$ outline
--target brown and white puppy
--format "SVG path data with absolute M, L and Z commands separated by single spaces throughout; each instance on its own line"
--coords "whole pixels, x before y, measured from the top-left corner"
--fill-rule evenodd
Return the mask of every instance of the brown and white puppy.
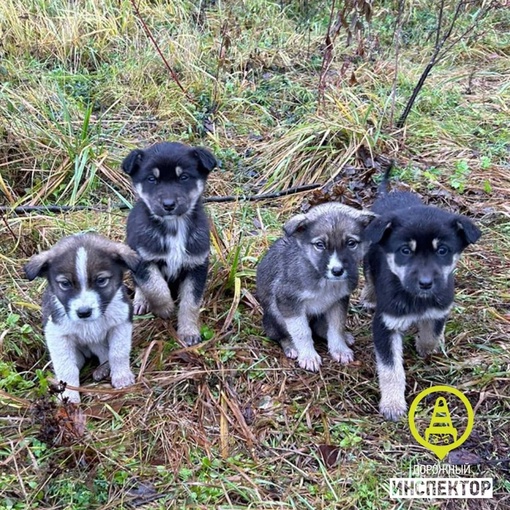
M 127 244 L 138 252 L 142 260 L 139 270 L 134 275 L 136 290 L 134 304 L 134 314 L 143 314 L 149 311 L 163 318 L 169 318 L 175 307 L 175 300 L 179 300 L 177 332 L 181 341 L 189 346 L 200 342 L 199 314 L 207 278 L 210 246 L 208 218 L 204 210 L 201 199 L 209 172 L 216 166 L 216 160 L 206 148 L 192 147 L 177 142 L 162 142 L 143 150 L 138 149 L 131 152 L 122 163 L 122 168 L 131 178 L 138 199 L 129 215 L 127 223 Z
M 391 166 L 385 174 L 379 190 L 379 195 L 371 210 L 379 216 L 365 229 L 364 238 L 370 245 L 364 263 L 366 284 L 363 295 L 366 306 L 375 308 L 372 326 L 381 394 L 380 411 L 386 419 L 397 420 L 406 413 L 407 407 L 405 396 L 405 375 L 403 363 L 403 333 L 413 325 L 417 325 L 416 349 L 420 355 L 425 356 L 435 351 L 444 338 L 444 327 L 454 301 L 454 269 L 463 251 L 478 240 L 482 232 L 468 217 L 423 204 L 417 194 L 399 191 L 387 192 Z
M 132 307 L 123 284 L 123 275 L 126 270 L 136 271 L 140 261 L 138 255 L 126 245 L 111 241 L 94 233 L 84 233 L 63 238 L 53 247 L 32 257 L 24 268 L 27 278 L 31 281 L 38 277 L 44 277 L 49 282 L 42 299 L 43 324 L 45 337 L 57 380 L 76 387 L 80 385 L 79 373 L 87 358 L 97 355 L 100 365 L 93 375 L 95 381 L 111 375 L 111 383 L 116 389 L 134 384 L 135 379 L 130 367 L 130 357 L 132 330 Z M 62 396 L 72 402 L 80 403 L 80 395 L 78 391 L 66 389 Z
M 350 295 L 358 284 L 358 263 L 364 256 L 365 246 L 362 242 L 362 232 L 375 215 L 368 211 L 361 211 L 339 203 L 326 203 L 315 207 L 305 214 L 300 214 L 290 219 L 284 226 L 285 235 L 274 243 L 258 265 L 257 272 L 257 296 L 263 308 L 263 326 L 268 337 L 280 343 L 286 356 L 297 361 L 302 368 L 316 372 L 321 364 L 321 359 L 314 347 L 313 334 L 327 339 L 329 352 L 333 359 L 342 363 L 349 363 L 354 359 L 353 352 L 348 346 L 354 342 L 353 336 L 346 332 L 345 325 Z

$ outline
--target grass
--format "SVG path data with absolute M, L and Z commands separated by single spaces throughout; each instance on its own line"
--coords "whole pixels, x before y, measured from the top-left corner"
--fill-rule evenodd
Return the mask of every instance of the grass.
M 366 156 L 394 158 L 399 185 L 415 189 L 429 202 L 472 216 L 481 226 L 484 237 L 462 257 L 458 267 L 456 303 L 447 326 L 445 351 L 426 362 L 417 357 L 409 337 L 405 355 L 408 402 L 431 384 L 449 384 L 464 392 L 476 410 L 474 431 L 462 448 L 480 459 L 471 468 L 471 474 L 495 479 L 493 501 L 412 501 L 413 508 L 503 509 L 509 506 L 510 383 L 508 341 L 509 326 L 510 180 L 508 172 L 509 130 L 509 18 L 507 10 L 495 11 L 482 22 L 478 34 L 457 44 L 428 78 L 404 129 L 396 131 L 389 119 L 398 117 L 430 54 L 434 21 L 430 2 L 418 0 L 405 12 L 394 106 L 391 97 L 395 65 L 393 38 L 395 3 L 380 2 L 359 46 L 344 47 L 344 34 L 338 38 L 321 108 L 317 108 L 318 86 L 330 5 L 322 2 L 288 4 L 258 0 L 218 2 L 140 2 L 139 10 L 186 92 L 172 79 L 128 1 L 86 0 L 77 7 L 61 0 L 6 0 L 0 4 L 1 61 L 0 110 L 0 200 L 5 206 L 62 204 L 109 206 L 134 200 L 129 185 L 118 166 L 130 149 L 166 139 L 211 147 L 221 163 L 208 183 L 207 195 L 251 194 L 309 182 L 330 183 L 325 190 L 265 202 L 206 205 L 213 224 L 211 267 L 202 317 L 204 344 L 184 350 L 175 340 L 172 324 L 149 316 L 135 319 L 132 360 L 138 383 L 127 391 L 113 391 L 108 384 L 93 384 L 88 367 L 82 377 L 88 392 L 79 408 L 56 406 L 51 390 L 51 367 L 42 336 L 39 305 L 44 283 L 24 281 L 21 267 L 31 255 L 69 234 L 91 229 L 123 241 L 126 212 L 117 210 L 20 215 L 5 211 L 0 220 L 0 509 L 50 509 L 193 508 L 406 509 L 412 504 L 387 497 L 389 478 L 406 476 L 411 465 L 436 463 L 435 456 L 414 442 L 405 420 L 388 424 L 377 413 L 378 391 L 370 333 L 370 317 L 354 295 L 347 325 L 356 337 L 355 362 L 345 368 L 325 357 L 320 374 L 302 372 L 262 335 L 260 308 L 255 298 L 255 266 L 292 213 L 328 197 L 370 206 L 378 177 Z

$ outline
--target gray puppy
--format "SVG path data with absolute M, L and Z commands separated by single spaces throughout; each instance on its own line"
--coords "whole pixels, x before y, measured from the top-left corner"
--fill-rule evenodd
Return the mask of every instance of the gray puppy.
M 298 360 L 300 367 L 316 372 L 321 364 L 321 359 L 314 347 L 312 334 L 326 338 L 330 354 L 335 360 L 345 364 L 354 360 L 353 353 L 349 346 L 355 341 L 352 336 L 344 330 L 350 294 L 358 284 L 358 263 L 364 256 L 367 247 L 361 242 L 363 230 L 375 216 L 374 213 L 355 209 L 339 203 L 326 203 L 314 207 L 307 213 L 294 216 L 284 226 L 285 235 L 274 243 L 258 265 L 257 272 L 257 296 L 263 308 L 263 326 L 268 337 L 280 343 L 287 357 Z

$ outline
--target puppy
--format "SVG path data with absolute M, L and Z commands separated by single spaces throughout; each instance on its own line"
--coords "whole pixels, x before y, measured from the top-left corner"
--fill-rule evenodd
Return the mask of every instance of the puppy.
M 122 168 L 131 178 L 138 200 L 129 214 L 127 224 L 127 244 L 137 251 L 143 261 L 134 277 L 136 285 L 134 304 L 135 315 L 150 312 L 167 319 L 174 310 L 174 300 L 179 299 L 178 322 L 177 332 L 181 341 L 189 346 L 200 342 L 199 314 L 207 277 L 210 245 L 209 224 L 201 200 L 209 172 L 216 166 L 216 159 L 206 148 L 186 146 L 180 143 L 162 142 L 144 150 L 134 150 L 123 161 Z
M 127 270 L 137 271 L 139 256 L 126 245 L 114 242 L 96 234 L 86 233 L 63 238 L 53 247 L 32 257 L 24 268 L 27 278 L 31 281 L 38 277 L 46 277 L 48 284 L 42 299 L 42 309 L 44 333 L 57 380 L 76 387 L 80 385 L 79 373 L 87 358 L 93 354 L 98 357 L 100 365 L 93 375 L 95 380 L 104 379 L 111 371 L 111 383 L 116 389 L 134 384 L 135 379 L 130 367 L 130 357 L 132 329 L 132 307 L 123 284 L 123 273 Z M 75 403 L 80 403 L 80 392 L 66 388 L 62 396 Z
M 416 347 L 419 354 L 425 356 L 435 351 L 438 345 L 443 339 L 444 327 L 454 299 L 454 270 L 461 253 L 468 245 L 477 241 L 482 233 L 469 218 L 431 206 L 424 205 L 416 194 L 398 191 L 388 193 L 388 183 L 391 167 L 386 172 L 380 187 L 379 195 L 371 210 L 379 216 L 364 230 L 364 240 L 371 242 L 364 263 L 366 286 L 362 295 L 367 306 L 375 308 L 372 326 L 381 395 L 380 410 L 385 419 L 398 420 L 407 410 L 405 398 L 405 377 L 402 355 L 402 334 L 413 324 L 417 325 Z
M 300 367 L 312 371 L 320 370 L 321 358 L 314 348 L 312 333 L 327 339 L 329 352 L 333 359 L 346 364 L 353 360 L 353 352 L 348 346 L 355 342 L 352 336 L 344 330 L 350 294 L 358 284 L 358 263 L 364 256 L 364 245 L 361 241 L 362 231 L 375 215 L 371 212 L 358 210 L 339 203 L 329 203 L 316 206 L 307 213 L 294 216 L 284 226 L 284 237 L 277 240 L 262 259 L 257 269 L 257 295 L 263 309 L 263 326 L 268 337 L 280 342 L 286 356 L 298 360 Z

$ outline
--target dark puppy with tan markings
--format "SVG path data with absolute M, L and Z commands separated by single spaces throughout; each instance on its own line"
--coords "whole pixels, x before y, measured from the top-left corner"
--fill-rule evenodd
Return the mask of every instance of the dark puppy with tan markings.
M 144 259 L 139 269 L 134 275 L 136 286 L 134 305 L 134 314 L 143 314 L 149 311 L 163 318 L 168 318 L 174 310 L 175 300 L 179 300 L 177 333 L 181 341 L 190 346 L 200 342 L 199 313 L 206 282 L 210 247 L 209 230 L 209 221 L 205 213 L 201 199 L 209 172 L 216 166 L 216 158 L 206 149 L 173 142 L 161 142 L 145 150 L 134 150 L 123 160 L 122 169 L 131 177 L 138 200 L 129 215 L 127 225 L 127 243 Z
M 412 193 L 398 191 L 387 193 L 391 166 L 386 172 L 379 190 L 380 195 L 373 206 L 372 211 L 379 215 L 365 230 L 363 238 L 371 243 L 364 263 L 366 283 L 362 296 L 367 307 L 376 307 L 372 325 L 381 394 L 380 411 L 386 419 L 397 420 L 408 410 L 405 399 L 405 376 L 402 351 L 402 334 L 413 324 L 417 326 L 416 349 L 420 355 L 425 356 L 435 351 L 444 337 L 444 327 L 454 300 L 454 269 L 461 254 L 468 245 L 477 241 L 481 235 L 480 231 L 469 218 L 434 207 L 424 205 L 418 196 Z
M 73 386 L 79 386 L 79 373 L 87 358 L 96 355 L 101 363 L 92 376 L 96 380 L 101 380 L 110 374 L 112 385 L 116 388 L 132 385 L 135 380 L 129 363 L 132 329 L 132 307 L 123 284 L 123 273 L 128 270 L 136 271 L 140 260 L 137 254 L 126 245 L 111 241 L 99 235 L 88 233 L 63 238 L 49 250 L 36 254 L 25 266 L 26 277 L 31 280 L 42 276 L 49 282 L 42 299 L 43 326 L 46 340 L 57 379 Z M 63 396 L 76 403 L 80 402 L 79 391 L 65 389 Z
M 313 335 L 327 339 L 329 352 L 333 359 L 342 363 L 349 363 L 354 359 L 353 352 L 349 347 L 355 339 L 344 329 L 350 295 L 358 283 L 358 264 L 363 258 L 365 246 L 361 239 L 362 231 L 374 216 L 371 212 L 358 210 L 339 203 L 326 203 L 315 207 L 305 214 L 299 214 L 291 218 L 284 226 L 284 236 L 275 242 L 257 267 L 257 296 L 263 308 L 263 326 L 268 337 L 279 342 L 288 358 L 296 359 L 302 368 L 313 371 L 319 370 L 321 358 L 314 348 Z

